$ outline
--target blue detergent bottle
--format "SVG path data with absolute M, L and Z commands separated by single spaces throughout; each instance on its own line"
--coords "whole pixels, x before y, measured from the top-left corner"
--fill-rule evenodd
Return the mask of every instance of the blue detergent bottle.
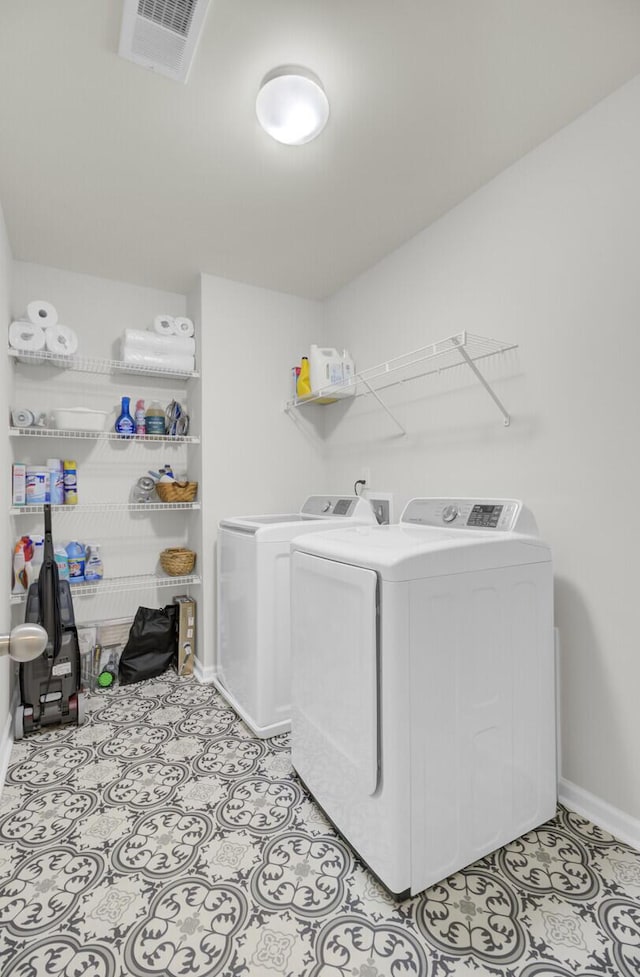
M 69 582 L 72 584 L 85 582 L 85 547 L 76 540 L 67 544 L 66 551 L 68 559 L 69 575 Z
M 115 431 L 120 434 L 125 435 L 131 435 L 135 433 L 136 425 L 134 420 L 130 413 L 130 397 L 123 395 L 121 403 L 121 412 L 115 423 Z

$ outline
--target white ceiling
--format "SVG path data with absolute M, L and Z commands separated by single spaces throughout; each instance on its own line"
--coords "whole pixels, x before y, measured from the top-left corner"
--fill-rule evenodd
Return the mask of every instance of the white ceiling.
M 317 299 L 327 296 L 640 71 L 640 0 L 212 0 L 201 43 L 186 87 L 117 57 L 122 0 L 0 0 L 0 192 L 15 258 L 181 292 L 185 292 L 199 270 Z M 253 102 L 261 79 L 268 70 L 282 63 L 304 64 L 322 78 L 331 103 L 330 123 L 317 141 L 300 147 L 285 147 L 271 140 L 257 125 Z

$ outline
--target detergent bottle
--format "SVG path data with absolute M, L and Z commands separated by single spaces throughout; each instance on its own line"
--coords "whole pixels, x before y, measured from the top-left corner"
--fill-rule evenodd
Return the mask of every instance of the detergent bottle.
M 59 580 L 69 580 L 69 562 L 67 553 L 64 547 L 60 546 L 56 546 L 54 552 L 54 556 L 58 571 Z
M 98 544 L 92 543 L 88 543 L 86 549 L 86 556 L 84 576 L 86 582 L 95 582 L 103 579 L 104 572 L 103 565 Z
M 297 394 L 298 398 L 306 397 L 311 393 L 310 370 L 309 361 L 308 357 L 303 356 L 301 360 L 300 373 L 297 379 Z
M 145 415 L 145 426 L 147 435 L 165 436 L 165 411 L 157 401 L 153 401 L 146 410 Z
M 136 432 L 136 424 L 130 413 L 130 397 L 123 396 L 121 402 L 121 412 L 115 423 L 115 431 L 120 434 L 125 435 L 130 435 Z
M 72 584 L 85 582 L 85 548 L 78 541 L 72 541 L 67 545 L 66 550 L 68 558 L 69 572 L 69 582 Z

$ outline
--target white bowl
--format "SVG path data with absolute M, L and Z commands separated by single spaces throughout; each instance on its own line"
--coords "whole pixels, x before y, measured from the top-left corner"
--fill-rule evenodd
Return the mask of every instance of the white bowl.
M 86 408 L 78 407 L 76 408 L 59 408 L 51 410 L 51 423 L 54 428 L 60 430 L 73 430 L 102 431 L 106 430 L 109 412 Z

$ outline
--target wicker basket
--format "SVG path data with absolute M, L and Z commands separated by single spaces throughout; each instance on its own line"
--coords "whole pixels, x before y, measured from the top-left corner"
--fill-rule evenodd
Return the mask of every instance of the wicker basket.
M 193 502 L 196 498 L 198 487 L 198 482 L 189 482 L 172 481 L 168 482 L 157 482 L 155 487 L 157 494 L 162 502 L 168 503 L 183 502 Z
M 196 552 L 185 548 L 177 547 L 163 550 L 160 554 L 160 561 L 162 568 L 168 575 L 175 576 L 188 575 L 193 571 L 196 559 Z

